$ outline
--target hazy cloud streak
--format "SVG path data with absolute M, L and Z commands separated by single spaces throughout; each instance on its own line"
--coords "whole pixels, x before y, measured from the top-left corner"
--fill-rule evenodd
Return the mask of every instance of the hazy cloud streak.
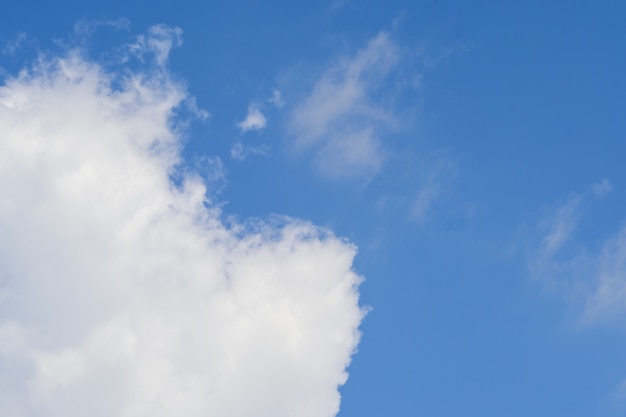
M 379 172 L 385 159 L 385 151 L 380 138 L 381 133 L 392 128 L 397 122 L 392 110 L 376 94 L 400 60 L 400 49 L 385 32 L 381 32 L 353 56 L 342 59 L 328 68 L 315 83 L 312 89 L 305 99 L 295 107 L 290 120 L 290 130 L 294 136 L 293 147 L 297 150 L 313 149 L 316 156 L 316 164 L 321 173 L 332 178 L 347 178 L 372 176 Z
M 602 197 L 612 190 L 613 185 L 605 179 L 599 183 L 593 184 L 587 192 L 573 195 L 563 204 L 553 207 L 542 224 L 547 231 L 539 246 L 531 258 L 530 265 L 531 273 L 549 287 L 560 292 L 579 307 L 581 321 L 588 324 L 604 321 L 614 321 L 623 322 L 626 317 L 626 227 L 620 227 L 614 234 L 595 245 L 600 249 L 572 245 L 582 214 L 582 206 L 593 198 Z

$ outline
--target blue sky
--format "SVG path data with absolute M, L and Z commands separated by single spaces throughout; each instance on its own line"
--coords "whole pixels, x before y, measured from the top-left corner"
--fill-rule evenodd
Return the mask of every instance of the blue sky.
M 334 415 L 333 394 L 352 348 L 358 344 L 342 386 L 340 416 L 622 416 L 626 411 L 626 228 L 624 111 L 626 56 L 625 5 L 616 1 L 595 2 L 395 1 L 265 2 L 55 1 L 27 0 L 6 5 L 0 17 L 0 73 L 3 78 L 3 103 L 17 103 L 30 82 L 15 76 L 42 56 L 45 62 L 77 53 L 80 61 L 70 71 L 96 76 L 82 65 L 97 65 L 110 79 L 146 79 L 150 96 L 117 111 L 109 121 L 132 135 L 175 135 L 155 166 L 148 164 L 147 149 L 136 161 L 145 171 L 131 171 L 114 156 L 131 148 L 108 146 L 105 133 L 93 149 L 103 146 L 107 167 L 130 178 L 160 169 L 191 184 L 179 197 L 155 180 L 146 187 L 181 213 L 202 213 L 220 226 L 208 226 L 211 236 L 232 233 L 232 243 L 211 251 L 252 267 L 231 273 L 244 279 L 257 271 L 284 271 L 316 270 L 340 288 L 356 280 L 353 271 L 366 278 L 354 292 L 345 290 L 341 303 L 325 310 L 326 294 L 310 300 L 323 304 L 298 326 L 315 340 L 336 334 L 352 336 L 331 346 L 321 343 L 298 355 L 293 378 L 303 375 L 302 392 L 292 393 L 282 382 L 264 398 L 294 397 L 274 409 L 259 399 L 260 415 L 290 415 L 305 400 L 328 404 L 328 409 L 301 411 L 302 415 Z M 43 234 L 53 248 L 61 240 L 48 222 L 74 221 L 54 213 L 92 213 L 79 192 L 45 200 L 47 183 L 28 170 L 33 158 L 24 153 L 14 171 L 0 170 L 1 183 L 26 192 L 9 191 L 6 205 L 30 213 L 41 199 L 48 215 L 23 219 L 27 232 L 12 225 L 11 208 L 1 208 L 1 260 L 6 292 L 21 296 L 0 298 L 0 340 L 10 340 L 9 320 L 26 333 L 47 327 L 33 318 L 55 309 L 23 307 L 43 278 L 13 259 L 25 257 L 47 265 L 43 250 L 28 249 Z M 43 357 L 63 372 L 68 351 L 92 361 L 88 324 L 82 346 L 80 336 L 20 343 L 0 356 L 0 365 L 26 382 L 0 401 L 0 407 L 20 415 L 55 415 L 80 410 L 51 399 L 57 386 L 43 377 Z M 5 104 L 4 155 L 18 155 L 11 141 L 30 123 L 70 129 L 92 122 L 88 130 L 107 132 L 109 125 L 94 116 L 48 122 L 46 106 L 23 117 Z M 39 408 L 29 409 L 27 393 L 34 376 L 9 366 L 9 354 L 21 354 L 28 349 L 37 352 Z M 191 239 L 199 229 L 182 225 L 173 217 L 154 236 Z M 97 404 L 103 386 L 77 382 L 77 388 L 62 395 L 82 395 Z M 75 141 L 59 164 L 96 158 Z M 202 267 L 204 261 L 176 253 L 181 247 L 155 246 L 153 254 L 176 252 L 172 259 Z M 46 104 L 46 97 L 65 97 L 60 81 L 28 97 Z M 235 416 L 245 412 L 227 402 L 193 408 Z M 309 384 L 307 362 L 328 371 L 319 387 Z M 140 259 L 150 253 L 147 234 L 129 246 Z M 115 225 L 107 213 L 85 217 L 84 224 Z M 200 184 L 206 185 L 205 209 L 190 205 Z M 281 280 L 275 292 L 309 306 Z M 292 241 L 275 222 L 307 229 Z M 174 110 L 148 124 L 142 112 L 163 112 L 161 105 Z M 83 297 L 70 279 L 55 290 Z M 302 250 L 285 255 L 272 245 L 286 242 Z M 54 78 L 52 69 L 32 70 L 32 79 Z M 231 379 L 254 391 L 245 370 Z M 358 294 L 360 306 L 371 308 L 362 322 L 354 303 Z M 236 359 L 264 358 L 261 347 Z M 338 238 L 315 234 L 312 224 L 333 232 Z M 131 214 L 147 208 L 138 202 L 123 207 Z M 268 311 L 267 332 L 281 315 Z M 248 225 L 267 222 L 267 235 Z M 240 234 L 261 237 L 249 247 Z M 151 312 L 127 307 L 131 318 Z M 103 177 L 91 185 L 106 190 L 109 183 Z M 88 237 L 77 235 L 71 244 L 80 247 Z M 344 263 L 355 246 L 358 252 L 347 268 Z M 14 245 L 9 236 L 24 237 L 24 245 Z M 64 176 L 65 169 L 50 168 L 52 175 Z M 238 323 L 215 313 L 231 328 Z M 173 275 L 191 273 L 167 266 Z M 41 144 L 56 140 L 41 133 Z M 186 412 L 170 404 L 174 416 Z M 360 322 L 361 340 L 352 333 Z M 93 236 L 107 236 L 103 225 Z M 235 342 L 222 348 L 239 352 Z M 11 382 L 0 377 L 2 388 Z

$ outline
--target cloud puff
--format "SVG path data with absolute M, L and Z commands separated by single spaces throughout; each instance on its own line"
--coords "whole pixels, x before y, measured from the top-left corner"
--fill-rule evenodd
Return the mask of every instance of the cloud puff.
M 618 321 L 623 323 L 626 318 L 626 226 L 621 227 L 609 237 L 597 243 L 594 247 L 572 245 L 576 238 L 576 230 L 582 217 L 583 207 L 590 199 L 604 196 L 614 187 L 607 179 L 597 184 L 593 184 L 587 192 L 573 195 L 565 202 L 549 210 L 542 224 L 547 231 L 530 261 L 531 272 L 550 287 L 561 292 L 581 309 L 581 322 L 589 324 L 604 321 Z
M 281 92 L 277 89 L 274 89 L 271 96 L 267 101 L 279 108 L 282 108 L 285 104 L 284 100 L 283 100 Z
M 380 138 L 382 133 L 394 127 L 397 122 L 394 114 L 379 94 L 392 70 L 397 66 L 400 59 L 400 48 L 392 41 L 387 33 L 381 32 L 353 56 L 345 58 L 330 66 L 315 83 L 309 95 L 295 107 L 290 120 L 290 130 L 294 138 L 293 146 L 296 150 L 313 149 L 316 155 L 316 163 L 321 173 L 332 178 L 348 178 L 372 176 L 379 172 L 385 159 L 385 151 Z
M 161 24 L 149 27 L 147 35 L 142 35 L 138 36 L 136 41 L 127 48 L 136 56 L 140 58 L 147 56 L 154 59 L 159 66 L 164 66 L 172 49 L 182 45 L 182 30 L 176 27 Z
M 242 121 L 237 124 L 240 130 L 244 133 L 251 130 L 260 130 L 266 127 L 266 119 L 258 105 L 250 104 L 248 108 L 248 112 L 246 118 Z
M 150 71 L 112 73 L 74 53 L 45 61 L 0 85 L 0 354 L 0 415 L 61 417 L 210 416 L 233 417 L 253 416 L 334 416 L 339 406 L 338 386 L 346 382 L 346 370 L 359 339 L 358 327 L 364 313 L 358 305 L 359 276 L 352 269 L 355 247 L 308 222 L 285 218 L 243 223 L 225 223 L 201 176 L 181 167 L 181 135 L 174 113 L 188 97 L 183 87 L 171 80 L 164 68 L 169 48 L 179 42 L 180 30 L 159 26 L 132 46 L 140 57 L 153 56 Z

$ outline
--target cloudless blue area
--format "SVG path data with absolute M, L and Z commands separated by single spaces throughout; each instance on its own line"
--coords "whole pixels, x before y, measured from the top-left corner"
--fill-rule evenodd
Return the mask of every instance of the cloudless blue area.
M 626 137 L 626 2 L 615 1 L 375 1 L 314 2 L 296 1 L 171 2 L 157 1 L 52 1 L 21 0 L 4 4 L 0 16 L 0 41 L 6 42 L 23 32 L 36 41 L 28 51 L 0 57 L 0 66 L 9 72 L 19 69 L 34 49 L 55 49 L 53 39 L 70 39 L 74 24 L 81 19 L 128 18 L 133 36 L 145 32 L 152 24 L 163 23 L 182 28 L 184 44 L 172 52 L 170 68 L 211 115 L 210 121 L 192 123 L 185 155 L 189 162 L 203 155 L 219 155 L 227 171 L 227 185 L 219 197 L 226 213 L 242 219 L 278 213 L 308 219 L 354 242 L 360 248 L 355 267 L 368 279 L 362 286 L 362 304 L 374 307 L 362 325 L 363 339 L 349 369 L 350 377 L 343 389 L 340 417 L 446 416 L 530 416 L 605 417 L 626 415 L 626 400 L 614 394 L 626 374 L 626 328 L 606 326 L 580 327 L 569 303 L 528 276 L 528 251 L 540 239 L 536 227 L 544 208 L 607 178 L 615 190 L 591 209 L 584 232 L 591 245 L 615 232 L 626 218 Z M 295 155 L 286 149 L 290 137 L 286 125 L 291 105 L 309 92 L 315 77 L 338 56 L 352 55 L 383 29 L 402 47 L 423 51 L 424 62 L 415 62 L 412 70 L 422 75 L 421 88 L 403 98 L 407 107 L 414 109 L 412 125 L 383 139 L 384 145 L 398 152 L 370 182 L 331 181 L 316 174 L 308 154 Z M 425 221 L 416 221 L 411 215 L 411 201 L 419 193 L 421 169 L 442 156 L 452 165 L 442 176 L 439 195 Z M 283 109 L 264 106 L 268 128 L 243 135 L 236 128 L 251 101 L 264 101 L 279 87 L 287 103 Z M 88 46 L 94 59 L 129 38 L 129 34 L 102 27 L 92 35 Z M 249 156 L 245 161 L 232 160 L 228 152 L 237 139 L 246 145 L 268 144 L 269 156 Z

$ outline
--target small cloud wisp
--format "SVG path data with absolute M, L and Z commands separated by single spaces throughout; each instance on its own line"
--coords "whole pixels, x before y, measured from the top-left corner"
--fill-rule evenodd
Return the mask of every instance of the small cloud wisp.
M 549 287 L 556 290 L 575 303 L 580 310 L 580 322 L 586 324 L 592 324 L 602 322 L 618 322 L 622 327 L 626 322 L 626 225 L 622 227 L 597 243 L 597 249 L 572 244 L 576 239 L 576 231 L 582 216 L 582 207 L 591 199 L 603 197 L 614 188 L 606 178 L 599 183 L 593 184 L 587 192 L 573 195 L 562 204 L 554 207 L 549 211 L 547 218 L 542 224 L 547 231 L 537 249 L 533 254 L 529 263 L 531 274 Z
M 385 158 L 385 149 L 381 141 L 381 134 L 394 128 L 397 121 L 392 109 L 382 101 L 376 98 L 379 91 L 400 60 L 400 47 L 394 43 L 386 32 L 381 32 L 353 56 L 345 58 L 330 66 L 314 84 L 311 91 L 295 108 L 291 115 L 289 124 L 291 133 L 294 137 L 293 148 L 300 151 L 310 149 L 314 150 L 317 169 L 325 176 L 335 179 L 368 178 L 380 172 Z
M 248 108 L 248 112 L 246 118 L 242 121 L 237 124 L 242 133 L 253 130 L 260 130 L 266 127 L 267 122 L 266 118 L 262 112 L 258 105 L 252 104 Z

